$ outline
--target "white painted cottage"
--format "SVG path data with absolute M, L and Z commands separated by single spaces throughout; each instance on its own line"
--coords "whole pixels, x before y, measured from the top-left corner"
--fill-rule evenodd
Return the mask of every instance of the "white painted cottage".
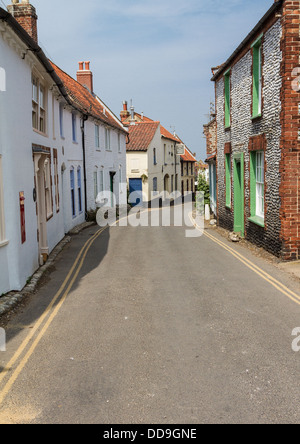
M 8 12 L 0 8 L 0 295 L 12 290 L 21 290 L 30 276 L 47 260 L 49 254 L 71 228 L 85 221 L 88 210 L 96 208 L 96 197 L 102 187 L 115 190 L 126 173 L 126 131 L 116 117 L 93 93 L 78 74 L 78 82 L 70 77 L 49 61 L 38 45 L 36 9 L 26 1 L 14 0 L 12 5 L 8 6 Z M 83 73 L 91 77 L 90 69 L 80 69 Z M 112 205 L 119 203 L 113 200 Z

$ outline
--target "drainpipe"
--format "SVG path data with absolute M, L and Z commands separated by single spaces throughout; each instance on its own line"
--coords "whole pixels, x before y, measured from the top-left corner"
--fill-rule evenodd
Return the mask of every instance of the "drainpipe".
M 82 115 L 81 132 L 82 130 L 82 142 L 83 156 L 83 160 L 84 180 L 84 187 L 85 207 L 85 218 L 86 222 L 88 220 L 87 201 L 87 182 L 86 163 L 86 158 L 85 139 L 85 123 L 88 119 L 88 116 L 86 115 Z
M 174 150 L 175 166 L 175 192 L 176 192 L 178 188 L 178 183 L 176 182 L 178 182 L 176 177 L 177 171 L 177 144 L 175 141 Z

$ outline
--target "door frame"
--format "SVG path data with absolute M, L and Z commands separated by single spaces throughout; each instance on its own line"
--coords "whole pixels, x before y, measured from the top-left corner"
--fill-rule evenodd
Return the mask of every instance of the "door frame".
M 143 206 L 143 182 L 142 178 L 129 178 L 128 181 L 129 188 L 129 192 L 130 194 L 133 192 L 139 192 L 141 193 L 140 197 L 137 197 L 141 200 L 140 201 L 137 205 L 136 203 L 131 203 L 132 206 Z M 141 182 L 141 189 L 139 190 L 135 190 L 132 188 L 131 187 L 132 181 L 139 181 L 140 184 Z
M 237 153 L 233 155 L 233 176 L 234 206 L 234 232 L 240 233 L 241 237 L 244 237 L 245 233 L 245 212 L 244 204 L 245 200 L 244 191 L 245 187 L 244 182 L 245 173 L 244 160 L 244 153 Z
M 47 260 L 49 253 L 47 225 L 46 197 L 45 194 L 45 181 L 44 164 L 47 159 L 51 158 L 51 153 L 47 151 L 46 152 L 41 150 L 40 152 L 33 152 L 34 170 L 34 177 L 36 193 L 36 202 L 38 233 L 38 252 L 39 262 L 42 266 Z

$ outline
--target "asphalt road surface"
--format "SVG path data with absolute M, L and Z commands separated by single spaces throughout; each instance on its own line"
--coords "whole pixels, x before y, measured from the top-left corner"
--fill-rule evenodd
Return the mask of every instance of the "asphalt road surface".
M 292 331 L 300 325 L 300 309 L 295 293 L 300 294 L 300 286 L 296 281 L 239 245 L 233 248 L 258 267 L 255 271 L 220 245 L 206 236 L 186 239 L 184 228 L 175 227 L 139 228 L 128 227 L 107 229 L 97 237 L 92 237 L 99 228 L 93 227 L 76 236 L 59 257 L 55 267 L 38 292 L 6 325 L 7 351 L 0 353 L 0 423 L 34 423 L 169 424 L 234 423 L 299 423 L 300 387 L 299 383 L 300 355 L 292 350 Z M 294 292 L 293 298 L 261 273 L 262 269 Z M 75 266 L 81 265 L 77 276 L 74 269 L 67 286 L 65 280 L 84 244 L 90 240 Z M 234 246 L 215 233 L 215 238 L 231 248 Z

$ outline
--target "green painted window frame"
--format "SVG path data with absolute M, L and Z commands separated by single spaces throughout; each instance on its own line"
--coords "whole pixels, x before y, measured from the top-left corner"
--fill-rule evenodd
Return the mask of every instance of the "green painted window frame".
M 253 93 L 252 102 L 253 106 L 252 111 L 252 118 L 254 119 L 262 116 L 262 42 L 263 34 L 252 44 L 253 58 Z
M 231 209 L 231 154 L 226 154 L 225 157 L 225 166 L 226 184 L 226 207 Z
M 225 94 L 225 128 L 230 128 L 231 126 L 231 69 L 230 69 L 224 74 Z
M 265 227 L 265 218 L 259 217 L 257 214 L 257 172 L 256 174 L 257 169 L 257 165 L 256 161 L 257 157 L 257 153 L 263 153 L 264 157 L 265 156 L 265 152 L 263 151 L 254 151 L 250 153 L 250 216 L 249 221 L 250 221 L 262 227 Z
M 234 153 L 233 156 L 233 191 L 234 213 L 234 232 L 240 232 L 241 237 L 244 238 L 245 234 L 245 218 L 244 214 L 245 204 L 245 195 L 244 197 L 245 189 L 244 181 L 245 177 L 244 153 Z M 239 162 L 240 166 L 240 176 L 239 178 L 237 166 Z M 237 192 L 240 192 L 238 197 Z

